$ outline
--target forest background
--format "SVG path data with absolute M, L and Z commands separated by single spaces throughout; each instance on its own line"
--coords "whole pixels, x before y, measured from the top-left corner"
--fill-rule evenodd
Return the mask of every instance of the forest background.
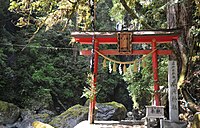
M 91 30 L 90 8 L 87 0 L 6 0 L 1 0 L 0 7 L 0 99 L 17 105 L 22 108 L 27 108 L 37 111 L 41 109 L 49 109 L 59 113 L 76 104 L 85 104 L 86 98 L 81 96 L 87 92 L 90 85 L 88 83 L 89 79 L 87 74 L 90 74 L 89 63 L 90 57 L 80 56 L 78 51 L 88 47 L 79 45 L 73 41 L 70 35 L 71 31 L 82 31 Z M 179 97 L 185 101 L 192 112 L 200 111 L 198 107 L 200 104 L 200 83 L 199 79 L 200 75 L 200 55 L 199 51 L 200 43 L 200 2 L 197 0 L 106 0 L 98 0 L 96 4 L 96 22 L 95 20 L 96 31 L 115 31 L 117 23 L 123 24 L 125 28 L 130 30 L 165 29 L 178 29 L 182 32 L 179 40 L 171 46 L 167 45 L 161 45 L 160 48 L 172 49 L 175 54 L 175 58 L 178 63 L 178 75 Z M 97 102 L 117 101 L 125 105 L 128 110 L 132 110 L 133 107 L 144 107 L 144 105 L 151 103 L 153 90 L 153 86 L 151 56 L 142 62 L 132 65 L 127 66 L 127 73 L 121 74 L 117 72 L 110 73 L 108 68 L 102 68 L 103 58 L 99 59 L 98 85 Z M 159 57 L 159 84 L 164 87 L 167 87 L 167 66 L 169 57 Z M 137 60 L 143 56 L 108 56 L 116 60 L 124 61 Z M 147 45 L 136 45 L 133 49 L 145 49 L 151 47 Z M 117 48 L 114 46 L 102 46 L 105 48 Z

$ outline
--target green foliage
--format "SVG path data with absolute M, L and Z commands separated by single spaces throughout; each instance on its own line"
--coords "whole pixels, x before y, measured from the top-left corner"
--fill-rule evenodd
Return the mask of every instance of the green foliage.
M 158 63 L 159 61 L 158 66 L 158 74 L 159 76 L 158 75 L 159 79 L 159 85 L 163 87 L 167 87 L 168 85 L 168 64 L 169 58 L 166 56 L 161 56 L 161 57 L 157 59 L 159 60 Z
M 196 10 L 195 14 L 198 16 L 200 16 L 200 4 L 198 0 L 194 0 L 196 5 Z
M 110 14 L 111 18 L 113 18 L 117 23 L 118 21 L 122 22 L 126 11 L 123 9 L 123 7 L 119 1 L 120 0 L 112 0 L 113 2 L 113 6 L 111 10 L 110 9 Z
M 128 89 L 130 94 L 132 98 L 134 103 L 134 107 L 139 107 L 150 103 L 151 99 L 151 97 L 153 90 L 152 86 L 153 84 L 152 68 L 151 67 L 152 64 L 150 58 L 144 60 L 142 61 L 146 61 L 147 65 L 146 67 L 142 68 L 142 70 L 138 72 L 134 72 L 134 66 L 136 65 L 130 65 L 127 70 L 128 71 L 124 74 L 123 78 L 128 84 Z
M 151 57 L 149 57 L 142 60 L 146 62 L 146 67 L 140 67 L 141 69 L 142 70 L 138 72 L 134 72 L 134 66 L 136 65 L 131 65 L 129 66 L 127 71 L 124 75 L 123 78 L 128 84 L 128 89 L 131 96 L 134 102 L 134 107 L 140 107 L 145 105 L 150 104 L 150 102 L 153 98 L 153 75 L 152 66 Z M 163 58 L 159 59 L 159 85 L 162 86 L 167 86 L 167 78 L 168 72 L 167 68 L 168 62 L 167 58 Z
M 0 81 L 0 94 L 1 99 L 15 103 L 20 106 L 29 107 L 37 101 L 48 103 L 52 98 L 50 94 L 51 91 L 55 92 L 60 100 L 62 102 L 68 107 L 79 102 L 83 87 L 84 87 L 87 74 L 88 70 L 87 61 L 84 57 L 80 56 L 74 56 L 74 53 L 78 52 L 73 49 L 73 46 L 69 45 L 70 37 L 68 36 L 69 32 L 63 32 L 49 31 L 44 33 L 44 30 L 41 30 L 35 37 L 30 44 L 27 45 L 26 48 L 22 47 L 15 47 L 16 44 L 24 45 L 31 35 L 32 31 L 32 27 L 18 32 L 14 38 L 18 42 L 12 42 L 8 37 L 8 42 L 11 42 L 11 46 L 13 45 L 12 50 L 8 51 L 10 47 L 6 45 L 0 48 L 1 66 L 3 70 L 0 71 L 0 75 L 2 79 Z M 24 50 L 21 49 L 24 48 Z M 41 100 L 44 99 L 44 101 Z
M 3 49 L 0 49 L 0 66 L 3 68 L 7 67 L 6 66 L 6 62 L 5 61 L 7 57 L 3 52 Z
M 113 4 L 111 0 L 101 0 L 97 3 L 97 7 L 96 12 L 97 12 L 96 25 L 96 30 L 99 31 L 111 31 L 115 30 L 115 26 L 116 22 L 113 20 L 112 16 L 109 15 L 109 9 L 110 11 L 113 6 Z
M 143 26 L 142 23 L 145 23 L 153 27 L 154 28 L 166 28 L 166 21 L 165 8 L 162 7 L 165 5 L 165 1 L 161 0 L 160 1 L 154 0 L 150 1 L 140 0 L 125 0 L 127 4 L 130 8 L 133 11 L 131 12 L 127 12 L 124 8 L 120 2 L 120 0 L 112 0 L 113 2 L 113 6 L 111 10 L 110 11 L 110 15 L 116 22 L 120 22 L 122 23 L 126 22 L 127 18 L 127 17 L 124 16 L 127 15 L 130 17 L 128 23 L 129 21 L 128 27 L 131 23 L 132 27 L 130 28 L 135 30 L 142 29 L 148 29 Z M 130 13 L 134 13 L 136 17 L 131 17 Z
M 6 69 L 6 62 L 7 56 L 3 53 L 3 49 L 0 49 L 0 66 L 3 71 L 6 71 L 7 67 Z M 0 79 L 1 79 L 0 83 L 0 87 L 3 87 L 4 86 L 6 82 L 4 77 L 3 74 L 4 76 L 3 72 L 0 72 Z M 9 74 L 7 72 L 4 74 Z
M 6 10 L 9 4 L 9 1 L 7 0 L 3 0 L 5 1 L 1 1 L 0 8 L 0 12 L 1 16 L 6 16 L 5 11 L 6 13 L 5 9 Z
M 21 0 L 17 1 L 11 0 L 10 1 L 9 11 L 17 13 L 23 16 L 18 19 L 18 21 L 16 25 L 20 27 L 22 27 L 32 25 L 36 26 L 38 30 L 44 25 L 46 26 L 46 30 L 50 29 L 55 25 L 59 23 L 65 28 L 69 24 L 71 19 L 75 12 L 78 17 L 77 20 L 77 25 L 74 27 L 78 27 L 80 28 L 84 27 L 84 29 L 87 28 L 91 21 L 90 20 L 89 7 L 87 1 L 88 0 L 77 0 L 79 1 L 73 0 L 37 0 L 33 1 L 27 0 Z
M 94 79 L 92 74 L 88 74 L 87 81 L 86 83 L 90 86 L 88 87 L 84 87 L 83 91 L 83 95 L 80 97 L 86 97 L 88 99 L 93 100 L 95 96 L 98 92 L 98 91 L 94 85 L 94 84 L 98 84 L 96 83 L 94 83 L 93 80 Z
M 97 101 L 100 102 L 105 102 L 112 101 L 113 98 L 114 100 L 115 92 L 115 91 L 118 85 L 125 86 L 125 84 L 123 80 L 122 79 L 121 75 L 118 73 L 111 73 L 113 74 L 108 73 L 108 68 L 105 69 L 102 67 L 102 63 L 100 63 L 101 65 L 99 65 L 99 72 L 97 80 L 98 82 L 98 88 L 99 92 L 97 94 Z M 121 94 L 117 95 L 120 96 L 120 95 Z

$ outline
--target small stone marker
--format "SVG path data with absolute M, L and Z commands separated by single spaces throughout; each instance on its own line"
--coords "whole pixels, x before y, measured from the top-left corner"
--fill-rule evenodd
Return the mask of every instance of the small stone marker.
M 164 106 L 146 106 L 146 122 L 147 128 L 150 128 L 150 120 L 148 119 L 153 118 L 154 119 L 159 118 L 160 120 L 160 128 L 162 128 L 162 121 L 164 118 Z
M 169 100 L 169 120 L 172 122 L 177 122 L 179 121 L 178 110 L 178 97 L 177 82 L 177 62 L 175 61 L 169 61 L 168 66 L 168 87 L 169 89 L 168 94 L 169 98 L 168 96 Z
M 146 106 L 146 117 L 149 118 L 164 118 L 164 106 Z

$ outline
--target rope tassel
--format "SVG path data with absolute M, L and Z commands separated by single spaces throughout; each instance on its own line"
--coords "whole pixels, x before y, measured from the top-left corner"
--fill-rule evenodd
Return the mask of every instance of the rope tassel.
M 127 72 L 126 64 L 124 64 L 123 69 L 124 74 L 126 72 Z
M 114 63 L 113 66 L 113 72 L 116 72 L 117 71 L 116 67 L 116 63 Z
M 112 71 L 111 61 L 110 63 L 109 61 L 109 73 L 113 72 Z
M 137 72 L 138 68 L 137 67 L 137 60 L 135 60 L 134 63 L 134 72 Z
M 145 68 L 146 66 L 146 60 L 143 60 L 142 63 L 142 67 Z
M 146 55 L 142 55 L 144 56 L 141 58 L 143 58 L 142 61 L 142 67 L 145 68 L 147 64 L 146 57 L 145 59 Z
M 104 59 L 103 62 L 103 68 L 106 68 L 106 59 Z
M 122 72 L 121 63 L 119 66 L 119 73 L 122 74 Z

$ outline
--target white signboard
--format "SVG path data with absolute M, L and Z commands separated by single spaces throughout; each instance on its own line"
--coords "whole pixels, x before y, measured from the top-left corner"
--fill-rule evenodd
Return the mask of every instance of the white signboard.
M 169 98 L 168 96 L 169 100 L 169 120 L 173 122 L 179 121 L 178 110 L 178 97 L 177 82 L 177 62 L 175 61 L 169 61 L 168 66 L 168 85 L 169 91 L 168 90 L 169 95 L 168 93 Z
M 164 118 L 164 106 L 146 106 L 146 117 L 149 118 Z

